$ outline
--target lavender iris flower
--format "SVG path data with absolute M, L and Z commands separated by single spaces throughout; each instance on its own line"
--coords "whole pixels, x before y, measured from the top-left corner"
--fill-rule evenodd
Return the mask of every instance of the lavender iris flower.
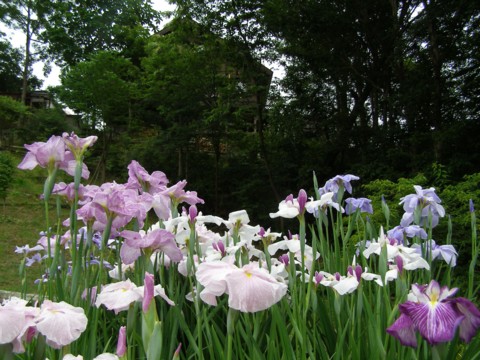
M 100 265 L 101 263 L 99 259 L 94 257 L 93 256 L 89 263 L 89 265 Z M 103 267 L 110 270 L 114 268 L 109 262 L 104 260 L 103 263 Z
M 40 253 L 36 253 L 30 258 L 27 257 L 25 261 L 25 266 L 29 267 L 31 266 L 36 262 L 41 263 L 43 259 L 44 259 L 48 256 L 47 255 L 41 256 L 41 254 Z
M 453 245 L 437 245 L 435 241 L 432 239 L 427 241 L 422 245 L 417 244 L 413 244 L 411 248 L 415 248 L 417 253 L 418 253 L 424 257 L 430 256 L 430 251 L 431 253 L 432 260 L 439 258 L 441 258 L 448 264 L 452 267 L 456 266 L 456 261 L 458 254 Z M 423 249 L 424 254 L 421 253 Z
M 458 289 L 449 289 L 446 287 L 442 287 L 433 279 L 428 286 L 413 284 L 409 299 L 406 303 L 399 305 L 400 317 L 386 331 L 391 335 L 398 339 L 404 346 L 417 347 L 417 342 L 416 331 L 431 345 L 451 341 L 454 337 L 458 328 L 460 340 L 468 343 L 474 336 L 480 325 L 480 312 L 476 306 L 468 300 L 464 298 L 450 298 L 456 293 Z
M 432 217 L 432 227 L 435 227 L 439 223 L 439 218 L 445 216 L 445 210 L 441 204 L 440 206 L 441 200 L 435 193 L 435 188 L 424 189 L 420 186 L 416 185 L 414 187 L 416 194 L 410 194 L 402 198 L 399 204 L 403 204 L 405 212 L 401 220 L 401 225 L 405 227 L 409 225 L 413 222 L 415 210 L 419 208 L 421 212 L 420 225 L 426 224 L 430 213 Z
M 366 198 L 348 198 L 345 200 L 346 204 L 345 210 L 347 215 L 349 215 L 359 210 L 362 212 L 373 214 L 373 208 L 371 204 L 371 200 Z
M 346 191 L 351 194 L 352 190 L 351 181 L 355 180 L 359 180 L 359 176 L 348 174 L 346 175 L 338 175 L 330 179 L 326 182 L 324 187 L 319 189 L 320 195 L 325 193 L 332 192 L 337 193 L 342 185 Z
M 31 252 L 44 250 L 43 246 L 39 245 L 33 246 L 35 247 L 30 248 L 30 247 L 28 244 L 22 247 L 16 246 L 15 253 L 20 254 L 28 254 Z
M 412 225 L 405 227 L 399 225 L 392 229 L 387 232 L 388 238 L 396 239 L 398 243 L 403 244 L 408 244 L 405 238 L 407 237 L 411 238 L 416 237 L 423 239 L 427 239 L 427 234 L 424 229 L 417 225 Z

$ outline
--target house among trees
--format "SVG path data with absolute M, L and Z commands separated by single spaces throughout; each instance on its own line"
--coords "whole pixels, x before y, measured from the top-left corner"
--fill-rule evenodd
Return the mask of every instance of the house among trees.
M 37 109 L 51 109 L 55 107 L 51 96 L 49 92 L 44 90 L 37 90 L 33 91 L 27 92 L 26 101 L 25 105 Z M 21 92 L 17 93 L 0 93 L 0 96 L 7 96 L 17 101 L 21 101 Z
M 21 93 L 0 92 L 0 147 L 20 146 L 29 141 L 34 137 L 47 137 L 54 133 L 60 133 L 64 131 L 70 131 L 79 128 L 80 117 L 71 110 L 56 103 L 49 91 L 41 90 L 27 92 L 25 105 L 21 101 Z

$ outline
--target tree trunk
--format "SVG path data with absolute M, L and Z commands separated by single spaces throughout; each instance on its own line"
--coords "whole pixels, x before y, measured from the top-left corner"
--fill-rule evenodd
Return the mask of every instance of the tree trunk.
M 30 65 L 31 57 L 30 51 L 31 37 L 31 10 L 29 6 L 27 8 L 26 31 L 25 29 L 26 36 L 25 49 L 25 57 L 23 69 L 22 84 L 22 89 L 21 100 L 22 104 L 27 105 L 26 101 L 28 86 L 28 73 Z

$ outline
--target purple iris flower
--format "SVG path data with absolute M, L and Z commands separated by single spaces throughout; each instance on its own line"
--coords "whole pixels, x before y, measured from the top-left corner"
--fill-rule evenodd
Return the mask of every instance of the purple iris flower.
M 346 175 L 338 175 L 330 179 L 326 182 L 324 187 L 319 189 L 320 195 L 324 194 L 328 192 L 333 192 L 336 194 L 343 185 L 345 191 L 351 194 L 352 190 L 351 181 L 355 180 L 359 180 L 359 176 L 348 174 Z
M 44 168 L 47 168 L 51 166 L 62 168 L 66 166 L 65 159 L 66 152 L 64 140 L 59 136 L 51 136 L 47 142 L 37 142 L 24 145 L 24 146 L 28 151 L 21 163 L 18 166 L 19 169 L 28 170 L 34 169 L 37 165 Z M 73 160 L 73 156 L 71 156 L 71 160 Z
M 189 223 L 194 224 L 195 222 L 195 220 L 198 214 L 198 210 L 196 206 L 195 205 L 191 205 L 188 210 Z
M 368 213 L 373 214 L 373 208 L 371 204 L 371 200 L 366 198 L 347 198 L 345 201 L 346 205 L 345 210 L 347 215 L 354 213 L 358 210 L 360 210 L 360 212 L 364 212 Z
M 150 304 L 153 299 L 155 294 L 153 293 L 155 292 L 154 287 L 154 275 L 147 272 L 145 273 L 144 282 L 144 294 L 142 304 L 142 309 L 145 314 L 148 311 Z
M 138 195 L 137 191 L 132 189 L 128 189 L 123 185 L 112 183 L 104 183 L 100 189 L 94 192 L 92 201 L 84 204 L 81 208 L 77 210 L 77 215 L 86 223 L 93 221 L 93 230 L 104 231 L 110 219 L 113 222 L 111 228 L 113 232 L 123 227 L 130 222 L 133 218 L 137 219 L 139 227 L 143 227 L 143 223 L 146 217 L 146 213 L 151 207 L 151 202 L 146 199 L 144 195 Z
M 403 304 L 399 305 L 400 317 L 386 331 L 391 335 L 398 339 L 404 346 L 417 347 L 416 331 L 431 345 L 451 341 L 454 337 L 458 328 L 460 340 L 468 343 L 473 337 L 480 326 L 480 312 L 473 303 L 464 298 L 450 298 L 456 293 L 458 289 L 449 289 L 446 287 L 442 287 L 433 279 L 428 286 L 422 286 L 417 284 L 413 284 L 411 293 L 407 302 Z
M 315 286 L 318 286 L 320 284 L 324 277 L 325 276 L 317 271 L 315 271 L 314 278 Z
M 100 232 L 95 232 L 92 237 L 92 242 L 99 248 L 101 248 L 102 242 L 102 236 Z

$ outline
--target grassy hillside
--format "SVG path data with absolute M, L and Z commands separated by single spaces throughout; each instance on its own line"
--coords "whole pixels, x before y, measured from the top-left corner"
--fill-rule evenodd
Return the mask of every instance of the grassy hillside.
M 1 261 L 0 266 L 1 271 L 0 282 L 0 290 L 20 291 L 21 281 L 19 274 L 19 265 L 23 255 L 14 252 L 16 246 L 21 246 L 29 244 L 32 248 L 40 238 L 39 232 L 45 229 L 45 224 L 44 205 L 39 196 L 43 190 L 43 183 L 46 176 L 46 169 L 35 169 L 32 171 L 23 171 L 16 169 L 14 173 L 14 179 L 6 199 L 5 203 L 0 205 L 0 257 Z M 40 277 L 42 271 L 39 264 L 37 263 L 27 269 L 27 282 L 29 291 L 33 290 L 34 284 L 34 280 Z M 16 166 L 21 160 L 21 156 L 17 156 L 13 155 Z M 53 207 L 51 212 L 54 212 Z

